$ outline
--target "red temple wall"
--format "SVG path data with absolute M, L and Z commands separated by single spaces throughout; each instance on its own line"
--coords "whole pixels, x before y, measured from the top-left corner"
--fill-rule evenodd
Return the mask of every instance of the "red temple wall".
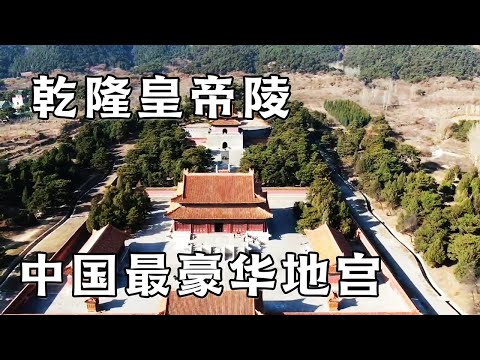
M 248 225 L 249 224 L 241 223 L 236 223 L 232 224 L 232 233 L 243 233 L 247 231 Z
M 244 233 L 247 231 L 266 231 L 265 221 L 243 222 L 228 220 L 224 222 L 216 222 L 218 223 L 222 223 L 223 225 L 222 231 L 226 233 Z M 189 231 L 193 233 L 211 233 L 215 232 L 215 222 L 203 222 L 196 220 L 187 220 L 183 221 L 174 221 L 174 231 Z
M 174 230 L 177 231 L 191 231 L 191 224 L 187 223 L 184 223 L 176 221 L 174 223 Z
M 260 222 L 262 223 L 249 223 L 248 226 L 248 230 L 251 231 L 266 231 L 265 222 Z

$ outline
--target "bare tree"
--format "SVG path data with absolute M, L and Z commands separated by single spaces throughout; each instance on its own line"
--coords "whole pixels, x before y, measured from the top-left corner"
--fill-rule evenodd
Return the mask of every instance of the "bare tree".
M 480 127 L 477 123 L 470 131 L 468 137 L 469 148 L 470 156 L 475 165 L 478 169 L 480 166 Z
M 446 138 L 447 132 L 451 124 L 451 122 L 448 118 L 444 117 L 439 117 L 435 122 L 437 135 L 440 140 L 444 140 Z
M 435 129 L 436 135 L 439 140 L 443 140 L 446 138 L 447 132 L 453 122 L 451 120 L 454 115 L 454 109 L 451 107 L 440 106 L 432 110 L 426 111 L 422 111 L 419 113 L 423 113 L 425 117 L 431 119 L 429 120 L 435 124 Z

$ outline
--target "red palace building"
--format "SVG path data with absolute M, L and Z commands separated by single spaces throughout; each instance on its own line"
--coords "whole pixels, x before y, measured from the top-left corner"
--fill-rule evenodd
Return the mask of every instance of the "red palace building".
M 263 192 L 259 183 L 255 182 L 253 169 L 246 173 L 190 173 L 184 169 L 183 180 L 178 184 L 177 194 L 171 201 L 170 208 L 166 211 L 166 216 L 174 220 L 173 231 L 188 231 L 194 233 L 211 233 L 215 232 L 238 233 L 244 233 L 248 231 L 267 231 L 267 219 L 272 218 L 272 214 L 270 210 L 265 192 Z

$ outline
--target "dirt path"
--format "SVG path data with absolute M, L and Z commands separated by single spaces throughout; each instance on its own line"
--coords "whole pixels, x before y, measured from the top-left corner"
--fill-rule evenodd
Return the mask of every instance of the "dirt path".
M 426 266 L 425 268 L 428 273 L 434 280 L 437 285 L 456 303 L 461 307 L 463 311 L 469 314 L 475 314 L 475 301 L 480 301 L 480 294 L 478 294 L 474 286 L 459 283 L 454 276 L 455 265 L 450 267 L 444 266 L 437 268 L 433 268 Z M 383 209 L 379 202 L 369 198 L 371 204 L 375 209 L 375 215 L 391 229 L 395 229 L 398 220 L 398 216 L 389 210 Z M 406 243 L 411 245 L 413 247 L 412 239 L 407 235 L 395 231 L 396 236 Z
M 0 242 L 0 246 L 3 246 L 6 250 L 0 261 L 0 277 L 2 277 L 9 264 L 28 247 L 28 245 L 34 241 L 40 236 L 56 224 L 62 218 L 64 214 L 45 219 L 40 221 L 40 225 L 28 228 L 21 231 L 11 231 L 3 234 L 4 239 Z

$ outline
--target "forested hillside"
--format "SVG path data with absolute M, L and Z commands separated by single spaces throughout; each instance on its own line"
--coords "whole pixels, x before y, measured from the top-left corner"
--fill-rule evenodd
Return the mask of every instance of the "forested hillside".
M 126 69 L 133 69 L 138 72 L 151 71 L 163 71 L 168 66 L 172 65 L 176 66 L 182 71 L 189 73 L 214 73 L 223 74 L 233 71 L 243 71 L 249 73 L 268 71 L 288 71 L 311 72 L 328 69 L 327 64 L 339 60 L 341 56 L 340 50 L 342 46 L 323 45 L 301 46 L 276 46 L 233 45 L 123 45 L 102 46 L 98 45 L 35 45 L 33 46 L 3 46 L 0 50 L 0 77 L 14 76 L 24 71 L 47 72 L 56 69 L 76 71 L 82 71 L 90 66 L 101 64 Z
M 345 65 L 353 67 L 360 67 L 360 77 L 368 81 L 377 78 L 393 78 L 416 82 L 432 77 L 441 76 L 452 76 L 462 79 L 470 79 L 480 73 L 480 52 L 470 46 L 450 45 L 365 45 L 361 46 L 350 46 L 345 56 Z
M 241 71 L 249 73 L 257 73 L 286 71 L 311 73 L 329 70 L 328 64 L 341 60 L 343 56 L 344 45 L 32 45 L 33 46 L 0 46 L 0 77 L 15 76 L 24 71 L 47 72 L 56 69 L 76 71 L 83 71 L 88 67 L 100 64 L 131 70 L 141 73 L 151 71 L 166 71 L 168 66 L 175 66 L 181 71 L 188 73 L 214 73 L 223 74 L 233 71 Z M 360 77 L 368 81 L 377 78 L 391 77 L 412 81 L 418 81 L 430 77 L 446 75 L 464 79 L 472 78 L 480 73 L 480 52 L 469 46 L 445 45 L 349 45 L 345 57 L 345 65 L 361 68 Z
M 15 45 L 0 45 L 0 78 L 9 77 L 9 70 L 15 58 L 21 56 L 24 52 L 24 47 Z
M 9 74 L 14 75 L 24 71 L 47 72 L 56 69 L 75 71 L 84 71 L 88 67 L 100 64 L 106 64 L 110 66 L 125 68 L 129 68 L 133 65 L 132 58 L 132 46 L 120 45 L 107 46 L 103 45 L 35 45 L 24 47 L 23 52 L 15 57 L 9 68 Z
M 336 151 L 345 165 L 351 162 L 351 169 L 358 179 L 360 189 L 390 211 L 397 211 L 399 215 L 396 229 L 413 237 L 416 251 L 421 252 L 426 262 L 435 267 L 457 263 L 454 273 L 458 279 L 464 282 L 476 281 L 480 276 L 480 179 L 477 170 L 465 173 L 457 166 L 450 168 L 442 182 L 438 185 L 433 177 L 421 169 L 420 152 L 414 147 L 401 142 L 393 136 L 392 129 L 383 116 L 373 118 L 365 128 L 355 120 L 356 113 L 346 114 L 349 126 L 337 133 Z

